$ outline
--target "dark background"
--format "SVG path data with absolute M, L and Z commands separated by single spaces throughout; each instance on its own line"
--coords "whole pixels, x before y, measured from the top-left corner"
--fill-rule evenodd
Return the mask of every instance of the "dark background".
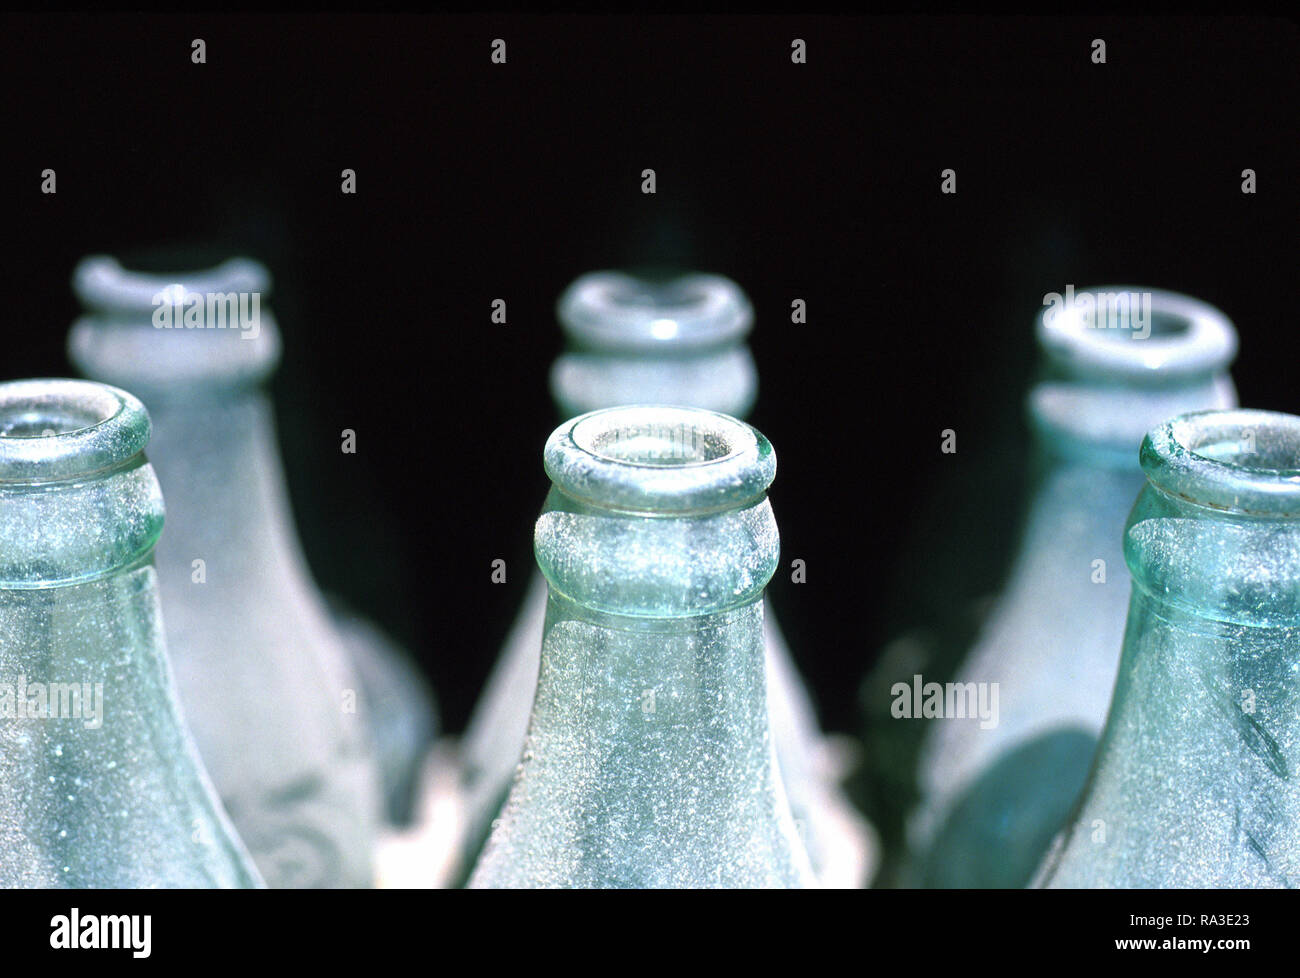
M 599 268 L 666 262 L 731 275 L 752 296 L 761 391 L 753 422 L 775 443 L 781 466 L 772 492 L 787 567 L 772 584 L 775 607 L 830 728 L 852 729 L 857 681 L 884 641 L 916 618 L 987 589 L 1014 542 L 1015 500 L 1025 469 L 1021 400 L 1034 365 L 1031 325 L 1045 292 L 1119 282 L 1183 290 L 1218 305 L 1237 323 L 1243 348 L 1234 372 L 1244 404 L 1296 412 L 1297 26 L 1281 19 L 759 18 L 132 16 L 0 17 L 5 240 L 0 379 L 68 374 L 63 337 L 77 310 L 68 279 L 79 257 L 194 242 L 267 262 L 287 357 L 273 385 L 287 474 L 303 541 L 317 580 L 381 622 L 419 655 L 435 685 L 450 729 L 461 727 L 522 596 L 531 566 L 530 528 L 547 489 L 539 449 L 556 422 L 546 386 L 548 364 L 562 346 L 552 304 L 576 274 Z M 939 454 L 941 429 L 958 431 L 957 455 Z M 940 194 L 940 170 L 957 170 L 958 195 Z M 507 299 L 509 324 L 490 323 L 491 299 Z M 808 301 L 808 324 L 789 323 L 791 299 Z M 808 41 L 808 65 L 789 62 L 793 37 Z M 208 64 L 190 64 L 190 40 L 207 40 Z M 343 167 L 358 172 L 356 196 L 338 192 Z M 1090 63 L 1091 38 L 1107 40 L 1108 64 Z M 808 583 L 789 583 L 789 560 L 807 561 Z M 490 64 L 489 42 L 507 40 L 508 64 Z M 358 454 L 339 452 L 342 428 L 358 431 Z M 490 561 L 508 560 L 508 584 L 490 583 Z M 40 172 L 57 170 L 58 195 L 40 194 Z M 1258 171 L 1258 195 L 1239 192 L 1245 167 Z M 644 167 L 657 170 L 658 194 L 639 192 Z M 932 558 L 970 537 L 962 561 Z

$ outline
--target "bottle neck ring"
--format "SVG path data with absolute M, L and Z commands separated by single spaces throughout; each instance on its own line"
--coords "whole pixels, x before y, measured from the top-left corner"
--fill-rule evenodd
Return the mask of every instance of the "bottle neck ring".
M 1140 462 L 1150 484 L 1174 500 L 1230 514 L 1277 519 L 1300 519 L 1300 416 L 1259 410 L 1237 409 L 1188 413 L 1161 424 L 1149 433 L 1141 445 Z
M 1137 447 L 1149 430 L 1169 418 L 1191 411 L 1236 407 L 1236 394 L 1227 370 L 1237 350 L 1237 333 L 1224 313 L 1199 300 L 1171 291 L 1131 286 L 1105 286 L 1079 291 L 1067 286 L 1066 294 L 1049 293 L 1035 329 L 1044 358 L 1042 378 L 1029 393 L 1028 410 L 1032 425 L 1050 454 L 1090 458 L 1104 464 L 1137 470 Z
M 262 383 L 277 367 L 281 352 L 280 334 L 267 304 L 271 283 L 266 267 L 248 258 L 234 258 L 206 270 L 158 273 L 129 270 L 109 256 L 90 256 L 79 263 L 73 277 L 73 290 L 88 311 L 72 327 L 68 340 L 69 358 L 85 375 L 144 393 L 152 400 L 162 400 L 174 392 L 189 396 L 200 390 L 246 387 Z
M 579 349 L 614 353 L 679 353 L 741 342 L 752 326 L 753 312 L 748 299 L 736 283 L 720 275 L 690 274 L 661 278 L 651 278 L 614 271 L 588 273 L 575 280 L 562 294 L 557 305 L 557 316 L 571 342 Z
M 634 405 L 597 410 L 564 423 L 549 437 L 544 452 L 544 468 L 557 489 L 569 498 L 594 508 L 654 515 L 699 515 L 751 506 L 762 500 L 775 475 L 776 457 L 768 440 L 744 422 L 720 413 L 685 407 Z
M 1052 368 L 1071 377 L 1125 385 L 1157 386 L 1222 372 L 1229 367 L 1237 351 L 1237 334 L 1230 320 L 1218 309 L 1192 297 L 1166 290 L 1134 286 L 1103 286 L 1077 291 L 1067 285 L 1066 294 L 1049 293 L 1036 324 L 1036 337 Z
M 124 465 L 142 453 L 151 435 L 150 419 L 139 399 L 120 389 L 88 381 L 67 379 L 36 379 L 0 384 L 0 486 L 9 483 L 43 483 L 80 479 Z

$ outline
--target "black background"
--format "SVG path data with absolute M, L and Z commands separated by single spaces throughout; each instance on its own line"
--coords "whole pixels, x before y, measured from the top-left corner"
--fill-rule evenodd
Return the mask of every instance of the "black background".
M 830 728 L 854 727 L 856 683 L 884 640 L 916 617 L 993 586 L 990 575 L 1014 540 L 1014 497 L 1025 467 L 1020 404 L 1035 361 L 1030 326 L 1046 292 L 1118 282 L 1176 289 L 1218 304 L 1239 326 L 1242 348 L 1234 374 L 1245 405 L 1296 412 L 1297 141 L 1295 23 L 1272 19 L 598 17 L 594 16 L 11 16 L 0 17 L 5 247 L 0 379 L 68 374 L 63 341 L 77 310 L 68 279 L 78 257 L 194 242 L 268 263 L 287 357 L 273 385 L 288 479 L 304 544 L 318 581 L 376 618 L 417 653 L 435 684 L 449 729 L 461 727 L 522 596 L 531 564 L 530 529 L 546 490 L 539 449 L 555 422 L 546 369 L 562 345 L 552 306 L 562 288 L 584 270 L 666 262 L 731 275 L 752 296 L 761 391 L 753 422 L 774 442 L 781 466 L 772 493 L 784 546 L 772 600 Z M 953 564 L 929 556 L 968 533 L 993 552 Z M 958 431 L 957 455 L 939 453 L 941 429 Z M 357 430 L 358 454 L 340 453 L 340 429 Z M 793 298 L 808 301 L 807 325 L 788 322 Z M 341 169 L 357 170 L 358 194 L 340 194 Z M 491 300 L 507 299 L 508 325 L 490 323 Z M 789 560 L 807 561 L 808 583 L 789 583 Z M 508 560 L 508 584 L 490 583 L 490 561 Z M 940 194 L 940 171 L 957 170 L 958 194 Z M 790 40 L 807 40 L 808 64 L 791 64 Z M 207 65 L 190 63 L 191 38 L 207 41 Z M 1108 64 L 1090 63 L 1092 38 L 1107 40 Z M 40 194 L 40 172 L 56 169 L 58 194 Z M 1241 170 L 1257 170 L 1259 193 L 1241 194 Z M 507 64 L 490 63 L 490 41 L 507 40 Z M 658 194 L 642 195 L 640 172 L 656 169 Z

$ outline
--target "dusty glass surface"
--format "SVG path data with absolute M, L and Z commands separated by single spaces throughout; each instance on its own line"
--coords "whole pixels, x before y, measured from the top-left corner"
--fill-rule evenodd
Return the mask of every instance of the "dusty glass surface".
M 659 407 L 614 408 L 585 415 L 561 426 L 546 443 L 545 464 L 553 485 L 535 531 L 536 559 L 550 586 L 536 695 L 521 758 L 507 802 L 470 881 L 473 887 L 792 887 L 812 884 L 813 875 L 776 771 L 765 685 L 762 593 L 777 564 L 780 541 L 766 492 L 775 472 L 775 457 L 766 439 L 736 419 L 698 409 Z
M 1295 887 L 1300 885 L 1300 590 L 1300 417 L 1269 412 L 1234 410 L 1188 414 L 1155 428 L 1142 444 L 1141 461 L 1148 480 L 1127 521 L 1122 542 L 1134 584 L 1123 651 L 1109 716 L 1083 799 L 1041 877 L 1051 887 Z
M 551 391 L 562 418 L 621 404 L 652 403 L 694 406 L 742 417 L 752 408 L 757 390 L 757 371 L 745 340 L 753 324 L 753 310 L 737 283 L 718 275 L 696 274 L 648 276 L 606 271 L 585 274 L 572 283 L 558 300 L 557 313 L 570 345 L 551 367 Z M 861 885 L 870 874 L 872 840 L 869 828 L 849 814 L 849 805 L 817 763 L 822 740 L 813 705 L 769 605 L 764 620 L 772 725 L 783 782 L 815 867 L 834 885 Z M 462 740 L 468 813 L 465 854 L 470 866 L 480 850 L 490 821 L 499 811 L 520 753 L 536 686 L 547 590 L 541 575 L 533 575 L 522 606 Z
M 143 453 L 150 436 L 149 418 L 139 400 L 115 388 L 75 380 L 34 380 L 0 384 L 0 887 L 255 887 L 263 884 L 220 804 L 182 721 L 165 649 L 152 550 L 163 526 L 163 501 L 158 481 Z
M 382 798 L 359 680 L 310 576 L 294 529 L 274 434 L 271 406 L 260 386 L 278 362 L 281 340 L 266 302 L 270 278 L 261 264 L 236 258 L 208 271 L 156 275 L 125 270 L 111 258 L 87 258 L 77 267 L 73 288 L 90 311 L 72 327 L 68 354 L 83 374 L 131 388 L 147 403 L 155 426 L 150 454 L 169 500 L 168 527 L 157 548 L 158 575 L 176 680 L 194 737 L 223 802 L 269 885 L 277 887 L 366 887 L 372 883 L 372 849 Z M 176 302 L 154 303 L 160 295 Z
M 913 857 L 910 884 L 945 887 L 1026 886 L 1083 785 L 1109 705 L 1128 602 L 1129 581 L 1119 547 L 1123 522 L 1143 481 L 1137 451 L 1146 430 L 1187 410 L 1235 405 L 1235 393 L 1225 371 L 1236 349 L 1236 332 L 1222 313 L 1192 298 L 1158 290 L 1114 286 L 1087 290 L 1081 294 L 1151 295 L 1149 310 L 1140 298 L 1124 301 L 1131 318 L 1088 318 L 1073 306 L 1048 307 L 1038 320 L 1037 337 L 1045 356 L 1043 376 L 1030 392 L 1028 408 L 1035 436 L 1039 475 L 1011 575 L 955 676 L 945 684 L 942 717 L 927 720 L 917 779 L 921 800 L 908 825 Z M 975 709 L 983 693 L 987 710 Z

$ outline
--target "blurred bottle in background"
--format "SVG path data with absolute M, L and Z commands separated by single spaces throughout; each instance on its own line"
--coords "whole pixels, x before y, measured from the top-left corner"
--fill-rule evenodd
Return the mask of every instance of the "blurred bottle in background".
M 399 829 L 411 826 L 416 818 L 418 798 L 426 754 L 437 737 L 439 726 L 438 703 L 422 671 L 408 653 L 371 621 L 353 609 L 338 595 L 326 593 L 325 597 L 336 631 L 346 648 L 360 686 L 383 788 L 386 822 Z
M 169 496 L 168 528 L 157 549 L 159 584 L 168 613 L 166 625 L 181 697 L 200 750 L 236 826 L 270 885 L 278 887 L 365 887 L 374 883 L 373 852 L 384 802 L 372 737 L 381 730 L 356 668 L 307 569 L 292 521 L 268 400 L 262 387 L 281 357 L 280 335 L 266 303 L 271 281 L 263 265 L 235 258 L 209 270 L 158 273 L 127 270 L 111 257 L 83 259 L 74 275 L 74 290 L 88 311 L 69 333 L 69 355 L 81 372 L 137 391 L 154 417 L 155 436 L 150 455 Z
M 1124 518 L 1142 481 L 1136 453 L 1144 432 L 1158 422 L 1189 409 L 1234 405 L 1235 393 L 1225 370 L 1236 352 L 1236 332 L 1223 314 L 1202 302 L 1171 292 L 1131 287 L 1104 287 L 1047 297 L 1036 330 L 1044 358 L 1041 377 L 1029 393 L 1028 408 L 1035 441 L 1035 483 L 1017 557 L 1002 593 L 988 612 L 973 645 L 952 677 L 914 672 L 880 676 L 875 689 L 890 683 L 889 719 L 881 715 L 878 724 L 919 722 L 923 732 L 914 786 L 920 798 L 906 826 L 910 853 L 901 884 L 944 887 L 1017 887 L 1026 885 L 1082 788 L 1106 714 L 1123 632 L 1129 585 L 1119 545 Z M 898 662 L 886 659 L 880 668 L 897 669 Z

